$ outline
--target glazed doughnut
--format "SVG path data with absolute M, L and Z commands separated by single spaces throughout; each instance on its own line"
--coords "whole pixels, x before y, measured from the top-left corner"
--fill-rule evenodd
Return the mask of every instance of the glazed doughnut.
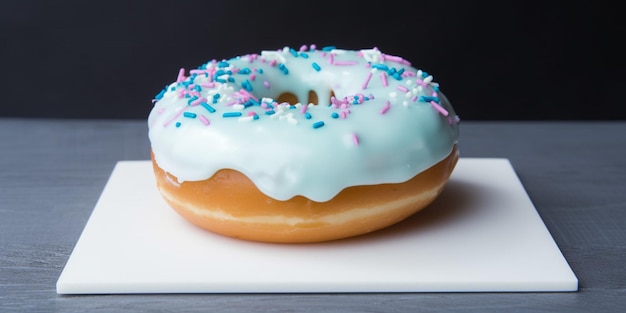
M 244 55 L 225 60 L 212 60 L 191 71 L 180 70 L 176 81 L 165 87 L 154 99 L 154 106 L 148 118 L 153 165 L 158 189 L 168 204 L 191 223 L 213 232 L 242 239 L 271 242 L 315 242 L 339 239 L 371 232 L 394 224 L 421 210 L 433 201 L 443 189 L 458 159 L 458 117 L 431 75 L 415 68 L 404 58 L 383 53 L 377 48 L 354 51 L 327 47 L 319 49 L 312 45 Z

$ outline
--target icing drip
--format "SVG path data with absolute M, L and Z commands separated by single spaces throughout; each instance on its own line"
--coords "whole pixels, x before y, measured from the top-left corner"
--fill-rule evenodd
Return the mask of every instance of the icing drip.
M 298 195 L 320 202 L 329 200 L 342 190 L 350 186 L 404 182 L 442 160 L 450 153 L 458 137 L 458 118 L 431 75 L 413 67 L 401 57 L 385 54 L 376 48 L 358 51 L 342 50 L 332 46 L 321 48 L 303 46 L 298 50 L 287 47 L 281 50 L 245 55 L 222 61 L 213 60 L 187 73 L 181 68 L 175 82 L 165 87 L 154 99 L 154 107 L 149 116 L 149 135 L 156 162 L 161 168 L 177 177 L 179 182 L 209 179 L 218 170 L 226 168 L 240 171 L 252 180 L 262 192 L 275 199 L 286 200 Z

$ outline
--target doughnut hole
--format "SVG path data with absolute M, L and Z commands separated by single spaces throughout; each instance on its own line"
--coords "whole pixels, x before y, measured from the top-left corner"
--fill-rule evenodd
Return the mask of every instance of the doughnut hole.
M 294 105 L 298 103 L 301 103 L 296 95 L 290 92 L 284 92 L 279 95 L 276 100 L 279 103 L 289 103 L 290 105 Z M 308 98 L 306 104 L 311 104 L 318 105 L 319 101 L 319 99 L 317 93 L 313 90 L 309 90 L 308 94 Z M 331 98 L 335 96 L 334 91 L 331 91 L 330 96 Z

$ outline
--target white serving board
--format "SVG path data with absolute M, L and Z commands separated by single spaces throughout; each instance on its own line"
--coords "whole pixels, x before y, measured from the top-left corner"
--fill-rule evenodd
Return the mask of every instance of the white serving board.
M 157 190 L 149 161 L 120 161 L 116 166 L 57 283 L 57 293 L 62 294 L 191 293 L 281 293 L 336 292 L 454 292 L 577 291 L 577 279 L 550 235 L 507 159 L 472 159 L 462 158 L 442 195 L 430 207 L 399 224 L 374 233 L 350 239 L 314 244 L 272 244 L 243 241 L 224 237 L 199 229 L 179 217 L 161 198 Z

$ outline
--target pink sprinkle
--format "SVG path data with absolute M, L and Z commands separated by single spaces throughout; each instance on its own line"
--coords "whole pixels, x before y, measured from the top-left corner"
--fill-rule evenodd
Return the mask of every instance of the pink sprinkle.
M 157 113 L 160 114 L 161 114 L 166 110 L 163 108 L 159 108 L 161 109 L 158 109 Z
M 334 54 L 330 53 L 332 54 L 329 54 L 329 59 L 328 57 L 329 61 L 329 64 L 334 64 Z
M 385 101 L 385 106 L 381 109 L 380 114 L 385 114 L 390 108 L 390 103 L 387 99 L 387 101 Z
M 203 115 L 199 115 L 199 119 L 203 124 L 207 126 L 210 125 L 210 121 Z
M 302 45 L 299 50 L 301 52 L 303 52 L 307 50 L 307 46 L 306 45 Z
M 416 75 L 417 74 L 411 71 L 406 71 L 402 74 L 405 75 L 408 77 L 415 77 Z
M 444 116 L 448 116 L 448 111 L 446 110 L 434 101 L 431 101 L 430 104 L 438 111 Z
M 362 51 L 358 51 L 357 54 L 357 56 L 362 57 L 363 57 L 363 55 Z
M 315 44 L 311 44 L 310 46 L 310 50 L 316 50 L 316 45 Z
M 226 106 L 232 106 L 236 104 L 240 103 L 239 100 L 233 100 L 231 101 L 227 103 L 226 102 Z
M 357 134 L 355 133 L 353 133 L 352 136 L 353 143 L 358 146 L 360 142 L 360 140 Z
M 195 100 L 190 103 L 190 106 L 196 106 L 203 102 L 206 102 L 207 99 L 202 97 L 200 98 L 199 98 Z
M 250 80 L 253 81 L 254 81 L 256 77 L 256 73 L 255 75 L 254 73 L 250 75 Z
M 358 64 L 358 61 L 335 61 L 331 64 L 338 66 L 349 66 Z
M 209 82 L 205 83 L 201 83 L 200 86 L 208 88 L 213 88 L 215 87 L 215 83 L 213 82 Z
M 266 88 L 269 89 L 270 89 L 270 85 L 268 81 L 264 81 L 264 83 L 263 83 Z
M 402 86 L 400 85 L 395 88 L 400 91 L 407 93 L 408 91 L 409 93 L 409 89 L 404 86 Z
M 185 94 L 185 89 L 180 89 L 178 92 L 178 98 L 183 98 Z
M 340 112 L 340 116 L 342 119 L 346 119 L 347 115 L 348 114 L 344 111 L 342 111 Z
M 322 52 L 321 55 L 322 57 L 326 57 L 327 53 L 326 52 Z
M 362 89 L 364 90 L 366 89 L 371 78 L 373 74 L 371 73 L 373 72 L 369 72 L 364 83 L 362 85 Z
M 398 56 L 383 54 L 384 59 L 387 60 L 405 65 L 409 65 L 412 64 L 408 61 Z
M 381 79 L 384 87 L 387 87 L 388 85 L 387 76 L 385 72 L 381 72 Z
M 271 60 L 269 63 L 270 66 L 274 66 L 278 63 L 277 62 L 274 58 L 274 60 Z
M 370 101 L 371 100 L 375 99 L 374 95 L 371 93 L 370 93 L 368 97 L 369 97 Z
M 249 98 L 253 98 L 253 99 L 258 101 L 258 98 L 254 96 L 254 95 L 250 93 L 246 90 L 242 88 L 242 89 L 239 90 L 239 93 L 244 95 L 245 97 Z
M 180 68 L 176 82 L 183 82 L 186 78 L 184 74 L 185 74 L 185 70 L 184 68 Z
M 246 114 L 249 116 L 254 116 L 257 114 L 255 113 L 257 112 L 251 111 Z
M 438 97 L 437 91 L 436 93 L 435 90 L 432 94 L 432 96 L 437 97 Z
M 306 113 L 308 109 L 308 105 L 307 104 L 303 104 L 300 109 L 300 111 L 302 114 Z
M 185 107 L 181 108 L 172 116 L 167 120 L 165 122 L 163 125 L 164 127 L 171 123 L 171 122 L 175 120 L 183 113 L 184 109 L 184 108 Z
M 415 95 L 410 99 L 414 102 L 419 98 L 417 97 L 419 96 Z
M 371 63 L 369 62 L 368 61 L 365 65 L 366 68 L 371 68 Z
M 192 74 L 206 74 L 207 72 L 207 70 L 197 69 L 193 69 L 189 71 L 191 75 Z

